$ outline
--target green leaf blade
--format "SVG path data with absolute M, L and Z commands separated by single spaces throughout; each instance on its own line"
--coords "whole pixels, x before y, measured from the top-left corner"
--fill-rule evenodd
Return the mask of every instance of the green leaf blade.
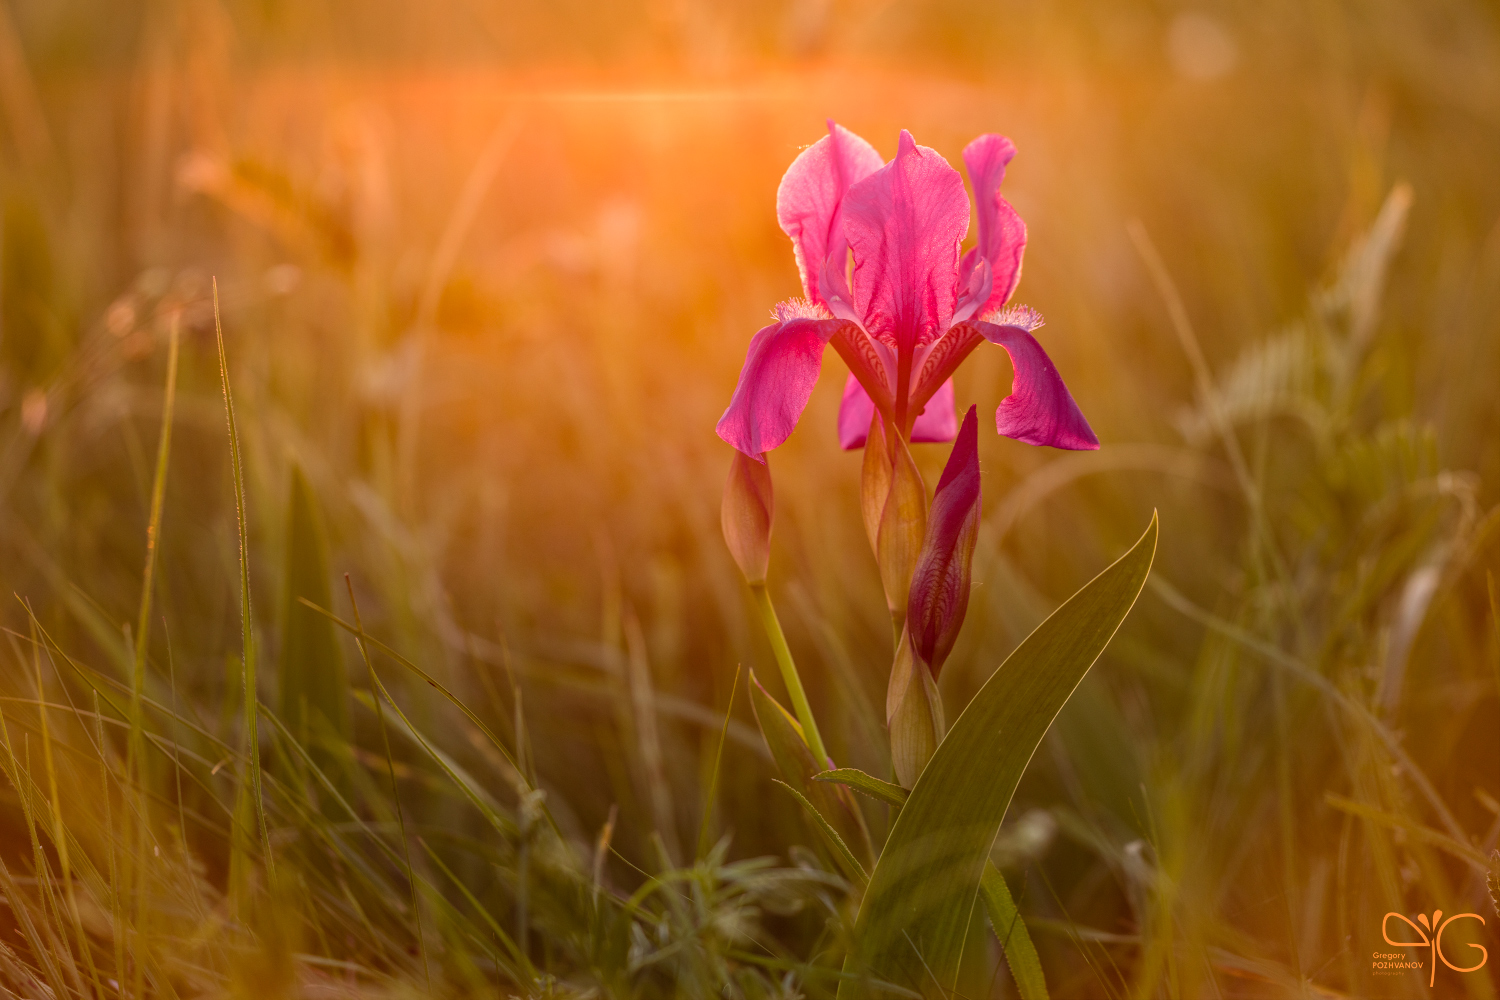
M 1156 515 L 1137 544 L 1054 612 L 1005 661 L 959 716 L 915 785 L 890 834 L 861 905 L 845 972 L 857 976 L 840 985 L 841 1000 L 876 996 L 871 980 L 884 980 L 934 996 L 946 996 L 953 987 L 988 855 L 1021 775 L 1056 715 L 1115 633 L 1139 595 L 1153 561 L 1158 533 Z
M 899 807 L 904 805 L 910 794 L 904 787 L 876 778 L 856 768 L 839 768 L 818 773 L 812 778 L 819 782 L 842 784 L 879 801 Z
M 1000 942 L 1018 992 L 1022 1000 L 1048 1000 L 1048 993 L 1039 957 L 1002 873 L 991 863 L 986 863 L 981 878 L 980 893 L 993 930 Z
M 327 546 L 316 499 L 299 465 L 292 465 L 287 509 L 282 618 L 283 631 L 279 662 L 280 715 L 291 732 L 305 747 L 317 743 L 313 738 L 324 727 L 346 744 L 351 738 L 348 674 L 333 623 L 298 600 L 302 597 L 324 608 L 332 605 Z M 315 753 L 315 759 L 324 760 L 326 755 Z
M 837 864 L 851 880 L 862 882 L 866 872 L 858 860 L 862 858 L 867 863 L 873 855 L 868 833 L 851 795 L 840 785 L 814 781 L 814 776 L 825 769 L 817 765 L 797 720 L 762 687 L 752 671 L 749 679 L 752 708 L 768 748 L 785 784 L 810 806 L 811 813 L 823 822 L 814 824 L 821 835 L 832 830 L 843 850 L 833 843 L 827 844 L 830 860 Z M 856 862 L 851 868 L 848 861 Z

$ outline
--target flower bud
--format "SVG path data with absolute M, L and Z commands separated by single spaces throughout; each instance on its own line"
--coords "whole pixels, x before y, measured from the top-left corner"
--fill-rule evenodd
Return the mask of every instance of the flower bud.
M 965 616 L 971 588 L 972 564 L 981 512 L 980 474 L 977 449 L 977 409 L 971 407 L 964 420 L 936 490 L 927 521 L 928 529 L 912 579 L 906 622 L 914 656 L 936 677 L 953 646 Z
M 894 436 L 894 458 L 889 491 L 882 511 L 876 547 L 882 583 L 893 622 L 900 624 L 906 615 L 912 576 L 921 552 L 926 529 L 928 502 L 925 485 L 904 439 L 898 434 Z
M 909 635 L 904 631 L 900 638 L 887 692 L 887 712 L 893 769 L 900 784 L 909 789 L 913 786 L 943 738 L 945 727 L 941 698 L 931 671 L 915 657 Z
M 772 482 L 763 454 L 758 461 L 736 450 L 724 494 L 721 510 L 721 525 L 728 548 L 748 583 L 752 585 L 763 584 L 767 575 L 773 514 Z

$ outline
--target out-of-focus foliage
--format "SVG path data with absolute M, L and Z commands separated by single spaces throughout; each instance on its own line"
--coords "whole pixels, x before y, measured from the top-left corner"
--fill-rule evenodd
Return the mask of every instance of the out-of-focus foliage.
M 850 888 L 774 771 L 741 690 L 712 796 L 710 779 L 737 662 L 782 694 L 752 607 L 718 533 L 728 449 L 712 435 L 750 336 L 798 281 L 773 205 L 779 175 L 831 115 L 891 153 L 902 126 L 952 159 L 975 133 L 1004 131 L 1020 148 L 1005 185 L 1031 232 L 1019 298 L 1048 317 L 1040 336 L 1104 443 L 1098 454 L 1060 455 L 981 435 L 986 510 L 966 628 L 941 677 L 951 716 L 1049 610 L 1123 551 L 1155 507 L 1163 525 L 1154 582 L 1034 757 L 995 849 L 1058 996 L 1409 995 L 1427 984 L 1370 975 L 1384 912 L 1484 912 L 1487 858 L 1500 836 L 1500 630 L 1488 578 L 1500 569 L 1500 335 L 1500 22 L 1475 0 L 1212 4 L 799 0 L 778 5 L 154 0 L 143 5 L 15 0 L 0 5 L 0 591 L 20 595 L 3 613 L 0 978 L 18 993 L 194 995 L 412 995 L 645 996 L 830 996 L 855 915 Z M 844 372 L 832 354 L 800 431 L 770 458 L 778 509 L 769 583 L 836 762 L 887 777 L 882 703 L 890 624 L 859 514 L 859 455 L 838 452 L 833 424 Z M 329 611 L 352 624 L 347 571 L 387 700 L 378 716 L 367 661 L 341 628 L 351 744 L 332 727 L 284 724 L 276 669 L 287 643 L 286 567 L 317 565 L 287 513 L 296 467 L 326 534 Z M 244 746 L 237 534 L 209 279 L 217 276 L 246 477 L 253 623 L 274 883 L 254 837 L 230 850 Z M 143 782 L 126 780 L 129 689 L 170 323 L 183 319 L 181 367 L 148 642 Z M 1013 996 L 996 941 L 976 935 L 965 950 L 965 996 Z M 1002 351 L 985 351 L 958 376 L 958 398 L 993 410 L 1010 386 Z M 1493 996 L 1500 959 L 1474 974 L 1437 970 L 1441 989 Z M 945 450 L 919 445 L 915 458 L 933 482 Z M 887 809 L 863 804 L 878 847 Z M 692 850 L 709 807 L 709 855 Z

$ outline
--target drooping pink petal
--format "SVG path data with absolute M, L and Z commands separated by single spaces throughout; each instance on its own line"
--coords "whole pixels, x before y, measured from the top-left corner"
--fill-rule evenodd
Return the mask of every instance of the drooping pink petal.
M 952 440 L 957 432 L 958 426 L 954 403 L 954 388 L 951 379 L 939 387 L 927 402 L 925 410 L 915 419 L 910 438 L 911 443 L 940 443 Z M 852 373 L 847 378 L 838 418 L 838 434 L 841 447 L 846 451 L 864 447 L 875 408 L 874 403 Z
M 959 244 L 968 231 L 969 203 L 960 175 L 936 151 L 916 144 L 909 133 L 903 129 L 896 158 L 849 189 L 843 204 L 843 230 L 854 256 L 853 288 L 854 306 L 867 332 L 904 353 L 935 339 L 949 328 L 955 304 Z
M 929 510 L 926 535 L 913 575 L 908 605 L 907 630 L 914 654 L 937 675 L 952 648 L 965 616 L 971 587 L 971 568 L 981 510 L 980 474 L 977 450 L 977 409 L 971 406 L 966 414 Z
M 837 319 L 792 318 L 763 327 L 753 338 L 733 396 L 716 429 L 721 438 L 756 461 L 764 461 L 762 455 L 783 443 L 796 426 L 817 381 L 826 342 L 845 322 Z
M 982 258 L 990 263 L 992 284 L 987 297 L 977 307 L 973 315 L 981 315 L 1004 304 L 1014 292 L 1019 281 L 1026 238 L 1026 226 L 1014 209 L 998 192 L 1007 168 L 1016 151 L 1010 139 L 994 134 L 986 134 L 978 137 L 965 148 L 963 156 L 974 191 L 979 229 L 977 245 L 966 254 L 959 270 L 967 290 L 967 280 Z
M 870 144 L 852 132 L 829 121 L 829 134 L 803 151 L 792 163 L 781 181 L 777 197 L 777 216 L 782 229 L 791 238 L 806 296 L 811 301 L 831 307 L 821 289 L 832 281 L 835 293 L 843 289 L 847 245 L 842 234 L 841 204 L 850 186 L 882 167 L 881 157 Z
M 1011 358 L 1014 374 L 1011 393 L 997 409 L 997 430 L 1002 435 L 1031 445 L 1043 445 L 1070 450 L 1097 450 L 1099 442 L 1050 359 L 1035 338 L 1023 327 L 982 322 L 972 324 L 986 339 L 1005 348 Z

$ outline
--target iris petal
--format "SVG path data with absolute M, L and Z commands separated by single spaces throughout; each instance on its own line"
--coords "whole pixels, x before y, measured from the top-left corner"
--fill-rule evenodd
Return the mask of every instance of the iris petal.
M 1011 359 L 1014 371 L 1011 393 L 997 409 L 997 430 L 1001 435 L 1032 445 L 1043 445 L 1070 450 L 1097 450 L 1099 442 L 1051 360 L 1034 337 L 1022 327 L 980 322 L 972 324 L 986 339 L 1005 348 Z
M 958 430 L 953 383 L 950 379 L 937 389 L 913 424 L 910 440 L 914 443 L 940 443 L 953 440 Z M 847 378 L 838 418 L 838 434 L 841 447 L 846 451 L 864 447 L 875 408 L 874 403 L 856 378 L 851 373 Z
M 842 286 L 847 247 L 842 234 L 842 201 L 851 186 L 882 167 L 882 159 L 872 145 L 848 130 L 829 121 L 829 134 L 808 147 L 795 159 L 784 175 L 777 196 L 777 216 L 782 229 L 792 240 L 805 294 L 810 301 L 832 307 L 829 299 L 848 292 Z M 837 257 L 825 278 L 825 264 Z
M 896 158 L 849 189 L 843 204 L 843 228 L 854 256 L 853 302 L 864 328 L 873 336 L 905 352 L 934 340 L 951 326 L 955 303 L 959 244 L 967 233 L 970 205 L 960 175 L 935 150 L 919 146 L 903 129 Z
M 834 319 L 793 318 L 763 327 L 752 340 L 731 400 L 716 429 L 721 438 L 748 456 L 764 462 L 763 454 L 777 447 L 790 436 L 807 403 L 819 375 L 825 344 L 845 322 Z
M 987 297 L 975 310 L 975 315 L 982 315 L 1003 305 L 1013 293 L 1019 281 L 1026 240 L 1026 226 L 1016 211 L 998 192 L 1007 168 L 1016 151 L 1010 139 L 994 134 L 978 136 L 964 149 L 963 157 L 974 190 L 979 233 L 977 246 L 966 255 L 961 273 L 965 279 L 981 257 L 988 261 L 992 272 L 992 283 Z

